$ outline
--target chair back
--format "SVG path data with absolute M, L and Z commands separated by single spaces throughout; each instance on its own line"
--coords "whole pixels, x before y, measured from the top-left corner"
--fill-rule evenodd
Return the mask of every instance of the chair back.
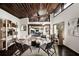
M 31 41 L 31 46 L 36 46 L 36 41 Z
M 41 38 L 46 38 L 46 35 L 42 35 Z
M 48 42 L 45 49 L 49 49 L 53 47 L 52 46 L 54 42 L 50 42 L 49 44 Z
M 23 48 L 21 43 L 15 42 L 15 44 L 17 47 L 17 49 L 20 49 L 18 50 L 23 51 Z

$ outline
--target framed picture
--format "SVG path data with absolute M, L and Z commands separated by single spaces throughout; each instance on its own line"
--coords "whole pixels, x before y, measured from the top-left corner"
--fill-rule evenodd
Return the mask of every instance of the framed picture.
M 26 25 L 21 25 L 21 31 L 26 31 Z
M 72 36 L 76 36 L 77 37 L 78 36 L 79 38 L 79 18 L 74 18 L 68 21 L 68 34 Z

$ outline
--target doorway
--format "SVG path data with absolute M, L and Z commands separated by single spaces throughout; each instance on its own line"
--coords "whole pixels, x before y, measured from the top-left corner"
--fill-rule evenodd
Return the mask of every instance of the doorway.
M 58 40 L 58 45 L 63 45 L 64 35 L 64 22 L 62 22 L 60 23 L 54 24 L 53 27 L 53 34 L 55 34 L 55 36 Z
M 29 29 L 28 34 L 30 35 L 31 34 L 35 36 L 46 35 L 50 35 L 50 25 L 48 24 L 43 25 L 41 24 L 29 24 L 28 27 L 28 31 Z

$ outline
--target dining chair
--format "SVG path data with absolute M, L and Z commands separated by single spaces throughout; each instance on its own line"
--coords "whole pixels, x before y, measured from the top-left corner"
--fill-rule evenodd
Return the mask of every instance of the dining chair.
M 49 43 L 41 45 L 39 49 L 39 52 L 41 48 L 44 52 L 46 52 L 49 56 L 53 56 L 51 55 L 56 54 L 56 50 L 54 44 L 54 42 L 49 42 Z M 51 51 L 52 48 L 54 51 Z

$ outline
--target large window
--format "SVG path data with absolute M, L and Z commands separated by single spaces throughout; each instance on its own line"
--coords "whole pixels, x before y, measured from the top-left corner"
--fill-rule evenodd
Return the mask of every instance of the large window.
M 68 7 L 73 3 L 61 3 L 63 4 L 59 4 L 55 10 L 54 12 L 54 16 L 57 16 L 59 14 Z
M 61 11 L 61 5 L 57 5 L 59 6 L 55 9 L 54 16 L 58 15 Z

